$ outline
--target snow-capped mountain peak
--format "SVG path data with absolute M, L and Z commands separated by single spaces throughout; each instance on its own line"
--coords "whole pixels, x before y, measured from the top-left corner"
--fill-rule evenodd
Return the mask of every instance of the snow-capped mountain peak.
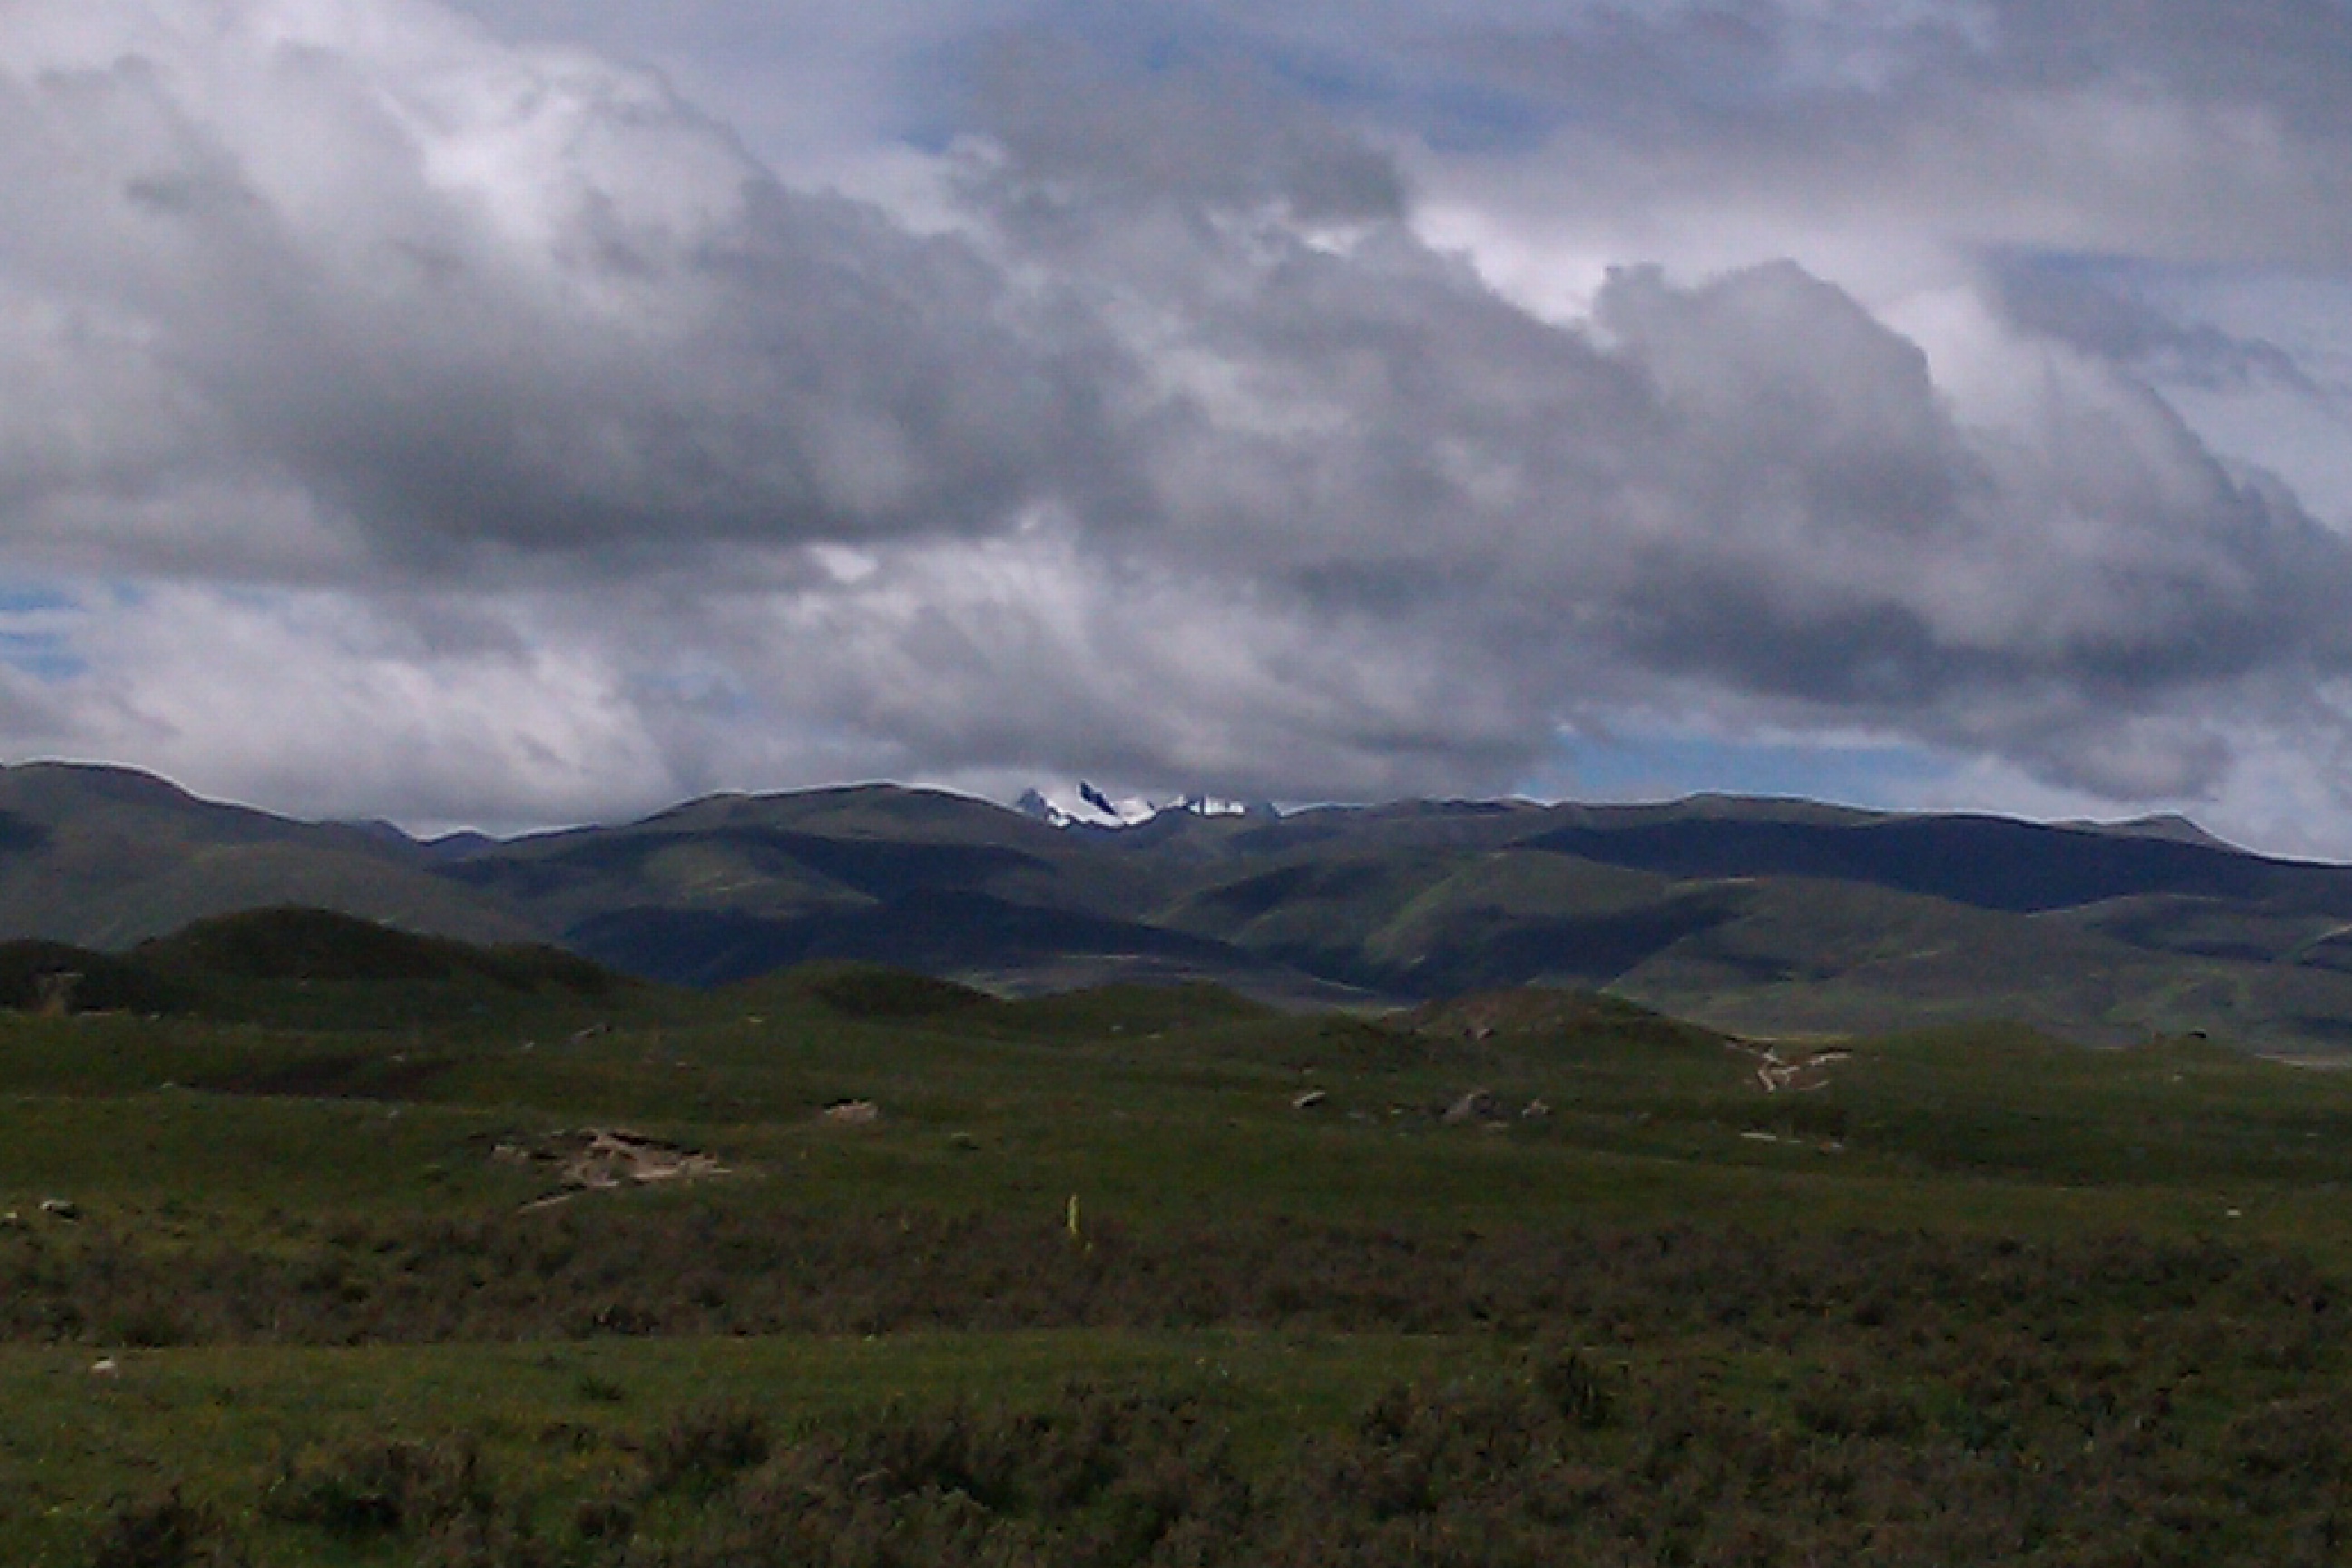
M 1255 806 L 1247 802 L 1202 795 L 1181 796 L 1166 809 L 1187 811 L 1206 817 L 1245 816 L 1256 813 L 1264 814 L 1270 811 L 1269 807 Z
M 1271 808 L 1205 795 L 1186 795 L 1158 805 L 1144 796 L 1114 796 L 1089 782 L 1080 780 L 1073 790 L 1031 788 L 1015 804 L 1022 812 L 1056 827 L 1079 826 L 1118 829 L 1139 826 L 1165 812 L 1180 811 L 1208 817 L 1240 816 L 1270 812 Z
M 1145 823 L 1157 814 L 1157 807 L 1141 796 L 1114 798 L 1090 782 L 1079 781 L 1074 790 L 1028 790 L 1017 804 L 1024 812 L 1057 827 L 1080 826 L 1122 828 Z

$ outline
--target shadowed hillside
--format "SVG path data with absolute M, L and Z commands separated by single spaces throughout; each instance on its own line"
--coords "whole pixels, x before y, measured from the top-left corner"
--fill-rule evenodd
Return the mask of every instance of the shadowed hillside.
M 2352 882 L 2326 869 L 2200 844 L 1975 816 L 1949 816 L 1835 825 L 1733 819 L 1559 828 L 1521 841 L 1524 846 L 1685 879 L 1786 877 L 1856 881 L 1941 898 L 1979 908 L 2025 912 L 2073 908 L 2121 896 L 2164 893 L 2245 900 L 2302 893 L 2352 916 Z
M 523 991 L 546 986 L 593 995 L 613 988 L 614 974 L 564 950 L 536 944 L 478 945 L 445 938 L 415 934 L 334 911 L 280 906 L 206 919 L 171 935 L 141 944 L 133 956 L 153 967 L 244 980 L 345 983 L 386 981 L 486 982 Z
M 889 964 L 1013 994 L 1128 980 L 1216 982 L 1288 1006 L 1377 1005 L 1534 983 L 1604 989 L 1728 1028 L 1798 1034 L 2004 1017 L 2102 1043 L 2195 1029 L 2277 1052 L 2330 1052 L 2352 1046 L 2352 870 L 2248 855 L 2177 821 L 2051 826 L 1979 816 L 1907 816 L 1798 801 L 1706 797 L 1644 806 L 1426 801 L 1224 818 L 1170 811 L 1134 829 L 1061 829 L 979 799 L 885 784 L 695 800 L 637 822 L 499 840 L 463 836 L 424 846 L 386 826 L 298 823 L 210 802 L 125 770 L 40 764 L 0 770 L 0 934 L 118 951 L 207 917 L 283 904 L 333 910 L 420 933 L 560 946 L 638 977 L 710 987 L 814 962 Z
M 540 934 L 534 920 L 432 872 L 430 855 L 404 837 L 345 825 L 303 823 L 194 797 L 162 780 L 127 769 L 43 763 L 0 768 L 0 937 L 39 937 L 98 948 L 125 948 L 205 917 L 277 904 L 306 904 L 478 941 L 522 940 Z

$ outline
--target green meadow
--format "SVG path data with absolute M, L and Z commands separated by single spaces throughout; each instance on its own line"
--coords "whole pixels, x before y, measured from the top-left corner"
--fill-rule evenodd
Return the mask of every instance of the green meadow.
M 2352 1079 L 2190 1038 L 2099 1051 L 1999 1026 L 1801 1043 L 1736 1039 L 1580 992 L 1499 992 L 1388 1016 L 1284 1014 L 1208 986 L 1127 986 L 1011 1002 L 893 973 L 836 966 L 698 994 L 508 964 L 350 980 L 258 974 L 184 966 L 174 1011 L 0 1016 L 0 1560 L 27 1563 L 1447 1563 L 2341 1562 L 2351 1536 L 2352 1406 L 2344 1331 L 2352 1311 Z

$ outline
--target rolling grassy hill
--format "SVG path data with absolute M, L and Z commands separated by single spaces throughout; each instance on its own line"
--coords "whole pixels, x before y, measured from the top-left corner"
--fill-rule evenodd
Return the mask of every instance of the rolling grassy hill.
M 205 917 L 278 903 L 317 905 L 452 936 L 490 941 L 528 939 L 539 931 L 531 920 L 430 871 L 428 856 L 406 839 L 345 825 L 301 823 L 197 798 L 158 778 L 120 768 L 41 763 L 0 768 L 0 937 L 39 937 L 96 948 L 125 948 Z
M 697 800 L 634 824 L 425 846 L 383 828 L 297 823 L 190 797 L 163 782 L 117 770 L 42 764 L 0 770 L 0 933 L 119 951 L 203 917 L 281 903 L 321 906 L 436 935 L 556 944 L 638 977 L 709 987 L 819 959 L 888 963 L 1018 994 L 1132 979 L 1213 981 L 1289 1006 L 1385 1005 L 1488 986 L 1545 982 L 1598 987 L 1731 1029 L 1796 1034 L 2007 1018 L 2101 1044 L 2194 1029 L 2273 1053 L 2326 1054 L 2352 1047 L 2352 869 L 2252 856 L 2170 820 L 2101 826 L 1863 812 L 1815 803 L 1708 797 L 1636 807 L 1433 801 L 1308 810 L 1276 820 L 1168 813 L 1136 829 L 1062 830 L 967 796 L 885 785 Z

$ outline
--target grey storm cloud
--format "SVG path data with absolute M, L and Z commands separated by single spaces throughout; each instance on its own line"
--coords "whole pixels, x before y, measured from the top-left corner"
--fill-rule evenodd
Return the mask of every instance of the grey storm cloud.
M 2053 5 L 2025 0 L 1843 5 L 1786 0 L 1712 0 L 1705 5 L 1580 5 L 1541 14 L 1499 6 L 1450 37 L 1452 67 L 1539 127 L 1577 179 L 1546 184 L 1545 199 L 1592 220 L 1655 207 L 1720 216 L 1755 207 L 1796 214 L 1818 228 L 1990 246 L 2047 245 L 2197 264 L 2338 268 L 2352 253 L 2352 16 L 2338 0 L 2189 0 L 2158 5 L 2126 0 Z
M 547 780 L 539 810 L 593 809 L 596 755 L 613 759 L 609 799 L 828 768 L 923 773 L 1052 770 L 1292 797 L 1509 788 L 1571 731 L 1679 705 L 1787 727 L 1845 728 L 1990 755 L 2068 786 L 2137 800 L 2217 788 L 2248 714 L 2302 723 L 2347 669 L 2352 553 L 2283 487 L 2215 458 L 2133 366 L 2172 339 L 2126 303 L 2018 275 L 1981 323 L 2010 378 L 1994 410 L 1953 396 L 1928 353 L 1841 286 L 1786 259 L 1694 279 L 1636 265 L 1613 272 L 1579 321 L 1538 316 L 1416 230 L 1412 184 L 1381 140 L 1238 58 L 1145 74 L 1019 35 L 987 54 L 941 221 L 919 228 L 871 204 L 792 188 L 656 74 L 575 50 L 516 47 L 423 0 L 205 1 L 182 22 L 101 0 L 68 19 L 0 18 L 0 340 L 16 370 L 0 395 L 0 550 L 20 573 L 174 586 L 86 635 L 115 736 L 188 737 L 202 699 L 152 674 L 166 643 L 247 680 L 318 658 L 307 703 L 326 739 L 280 766 L 325 771 L 340 726 L 377 728 L 394 809 L 454 813 L 495 773 Z M 1727 6 L 1680 28 L 1614 13 L 1556 50 L 1547 91 L 1646 58 L 1744 123 L 1783 113 L 1735 89 L 1754 79 L 1857 115 L 1900 80 L 2072 90 L 2063 70 L 2003 67 L 2022 16 L 1878 29 L 1827 70 L 1765 24 L 1786 12 Z M 2341 133 L 2318 82 L 2292 76 L 2277 113 L 2283 160 Z M 2254 89 L 2226 61 L 2181 77 L 2188 112 Z M 506 783 L 503 808 L 527 816 L 534 785 Z M 315 776 L 283 796 L 342 803 Z M 419 742 L 380 711 L 409 700 Z M 235 597 L 291 594 L 282 615 Z
M 974 100 L 978 115 L 1003 153 L 998 195 L 1025 193 L 1037 217 L 1081 203 L 1090 216 L 1138 207 L 1272 213 L 1303 224 L 1393 221 L 1404 216 L 1406 192 L 1393 163 L 1316 109 L 1283 95 L 1269 73 L 1233 57 L 1193 61 L 1140 79 L 1050 36 L 1014 32 L 983 52 Z
M 2209 388 L 2227 388 L 2270 382 L 2314 397 L 2325 395 L 2287 351 L 2278 343 L 2229 332 L 2208 323 L 2182 323 L 2147 301 L 2127 279 L 2105 276 L 2096 262 L 2027 256 L 1995 268 L 1996 298 L 2007 318 L 2022 328 L 2106 359 L 2146 367 L 2166 379 Z
M 220 37 L 180 40 L 194 60 L 130 52 L 0 86 L 0 132 L 17 223 L 5 247 L 10 282 L 73 307 L 54 331 L 111 330 L 184 419 L 129 436 L 114 483 L 225 462 L 281 475 L 386 554 L 413 557 L 473 542 L 566 551 L 707 537 L 800 540 L 987 530 L 1074 432 L 1050 367 L 1006 329 L 1001 279 L 956 244 L 922 240 L 849 201 L 783 191 L 718 129 L 647 78 L 597 63 L 496 57 L 421 80 L 330 44 L 282 38 L 240 16 Z M 79 356 L 60 342 L 52 360 L 70 374 Z M 25 400 L 49 401 L 50 387 L 18 384 Z

